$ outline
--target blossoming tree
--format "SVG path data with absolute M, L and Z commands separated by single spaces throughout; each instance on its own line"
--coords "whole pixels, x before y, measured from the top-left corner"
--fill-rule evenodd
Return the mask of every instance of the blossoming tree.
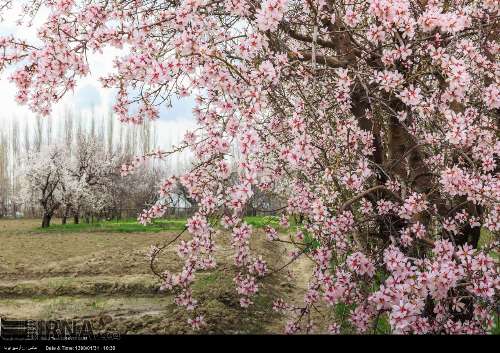
M 25 206 L 40 206 L 43 212 L 42 227 L 48 227 L 56 211 L 60 211 L 63 225 L 71 214 L 78 224 L 80 214 L 90 215 L 101 214 L 108 208 L 113 206 L 112 198 L 116 188 L 118 160 L 115 156 L 104 151 L 103 145 L 90 136 L 80 136 L 76 147 L 71 154 L 65 146 L 59 145 L 44 146 L 39 152 L 29 150 L 25 165 L 19 173 L 21 188 L 19 199 Z
M 26 166 L 20 171 L 22 188 L 19 197 L 21 202 L 30 205 L 37 205 L 41 207 L 43 213 L 42 220 L 42 228 L 49 227 L 54 214 L 60 207 L 64 200 L 65 190 L 68 186 L 69 177 L 68 170 L 66 165 L 67 161 L 64 151 L 56 146 L 48 146 L 39 152 L 31 153 L 26 157 Z
M 49 114 L 52 104 L 74 87 L 78 79 L 89 74 L 87 56 L 110 47 L 122 48 L 124 54 L 114 60 L 115 70 L 100 81 L 118 92 L 114 110 L 122 122 L 138 123 L 159 117 L 159 107 L 175 96 L 196 96 L 193 112 L 200 128 L 185 135 L 184 142 L 170 151 L 154 151 L 122 167 L 123 174 L 131 173 L 145 158 L 166 158 L 177 151 L 190 148 L 198 159 L 191 172 L 166 180 L 160 192 L 167 195 L 178 179 L 200 205 L 197 213 L 187 221 L 187 230 L 192 236 L 178 246 L 185 265 L 179 274 L 154 268 L 167 288 L 177 288 L 177 302 L 195 313 L 190 321 L 195 329 L 204 324 L 189 289 L 198 270 L 214 268 L 214 236 L 217 222 L 230 230 L 239 273 L 235 280 L 242 306 L 250 306 L 261 277 L 271 274 L 264 260 L 249 248 L 249 238 L 257 235 L 242 217 L 242 211 L 255 190 L 279 192 L 287 197 L 281 224 L 287 227 L 290 215 L 300 215 L 303 223 L 288 227 L 288 235 L 298 248 L 291 261 L 310 253 L 314 268 L 303 304 L 298 308 L 279 300 L 274 304 L 277 310 L 290 310 L 293 318 L 285 325 L 288 332 L 311 329 L 307 314 L 315 308 L 342 303 L 351 308 L 347 318 L 358 332 L 371 332 L 382 314 L 388 316 L 393 333 L 484 333 L 491 329 L 499 288 L 498 265 L 490 255 L 500 232 L 500 186 L 498 178 L 500 89 L 499 44 L 499 2 L 495 0 L 364 0 L 350 2 L 326 0 L 162 0 L 36 0 L 22 1 L 27 22 L 43 7 L 49 10 L 48 18 L 38 30 L 38 41 L 31 43 L 11 37 L 0 38 L 0 67 L 17 66 L 11 78 L 18 87 L 17 100 L 39 114 Z M 237 178 L 231 178 L 229 162 L 234 144 L 240 150 Z M 145 223 L 165 212 L 160 201 L 139 218 Z M 478 243 L 482 231 L 490 233 L 494 240 L 480 249 Z M 338 332 L 343 324 L 331 315 L 328 330 Z M 284 236 L 267 227 L 269 241 L 280 241 Z M 162 249 L 152 249 L 152 264 Z M 6 9 L 12 1 L 1 1 Z
M 74 152 L 70 159 L 68 170 L 73 185 L 67 188 L 68 197 L 65 206 L 65 212 L 73 214 L 75 223 L 79 223 L 79 218 L 82 213 L 89 215 L 102 213 L 107 208 L 111 206 L 113 195 L 115 191 L 115 181 L 117 174 L 118 158 L 112 153 L 106 151 L 102 142 L 98 141 L 95 137 L 82 134 L 77 139 L 77 144 Z

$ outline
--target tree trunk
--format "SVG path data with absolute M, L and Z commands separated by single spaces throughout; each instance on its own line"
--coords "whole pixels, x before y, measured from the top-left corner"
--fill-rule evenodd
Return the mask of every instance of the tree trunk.
M 71 208 L 71 204 L 67 204 L 64 210 L 62 217 L 62 223 L 63 225 L 67 224 L 67 220 L 69 216 Z
M 73 220 L 74 220 L 74 224 L 79 224 L 79 216 L 78 215 L 74 215 Z
M 48 228 L 50 225 L 50 223 L 52 215 L 45 213 L 47 214 L 44 214 L 42 221 L 42 228 Z

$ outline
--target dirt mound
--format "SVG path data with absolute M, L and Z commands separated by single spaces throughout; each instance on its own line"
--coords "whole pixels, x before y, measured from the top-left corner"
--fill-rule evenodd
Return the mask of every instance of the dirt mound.
M 73 295 L 77 296 L 134 295 L 156 294 L 158 291 L 158 283 L 155 277 L 148 275 L 137 276 L 135 275 L 124 275 L 126 276 L 114 277 L 95 276 L 93 277 L 52 277 L 35 280 L 8 282 L 6 281 L 0 282 L 0 296 L 4 298 L 25 297 L 39 297 L 44 296 L 48 297 L 67 296 Z

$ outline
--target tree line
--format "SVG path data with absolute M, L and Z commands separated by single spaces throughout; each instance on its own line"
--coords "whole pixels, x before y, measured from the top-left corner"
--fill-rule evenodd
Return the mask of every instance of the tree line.
M 190 162 L 188 156 L 163 163 L 149 163 L 132 175 L 125 178 L 120 177 L 119 166 L 137 155 L 144 154 L 158 147 L 158 136 L 154 122 L 138 126 L 134 125 L 120 124 L 113 115 L 99 117 L 94 114 L 85 117 L 67 110 L 63 116 L 42 118 L 36 118 L 33 123 L 27 120 L 23 123 L 14 118 L 0 133 L 0 217 L 42 217 L 42 227 L 48 227 L 54 216 L 60 217 L 65 224 L 70 217 L 76 223 L 104 218 L 121 218 L 121 210 L 138 210 L 152 202 L 158 184 L 163 176 L 179 172 Z

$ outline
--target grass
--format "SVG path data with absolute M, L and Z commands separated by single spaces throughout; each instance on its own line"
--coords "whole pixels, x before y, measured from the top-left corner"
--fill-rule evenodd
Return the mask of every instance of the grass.
M 488 230 L 484 228 L 481 230 L 481 234 L 479 239 L 478 246 L 480 249 L 483 248 L 493 241 L 495 240 L 495 238 L 493 234 Z M 491 257 L 498 261 L 500 260 L 500 255 L 497 251 L 493 250 L 488 253 Z
M 256 228 L 263 228 L 266 226 L 278 227 L 279 225 L 279 217 L 275 216 L 248 216 L 244 218 L 245 222 L 252 226 Z
M 140 224 L 135 220 L 106 221 L 102 221 L 90 223 L 68 224 L 53 224 L 47 228 L 38 227 L 35 231 L 42 232 L 72 233 L 77 232 L 97 232 L 130 233 L 140 233 L 144 232 L 151 233 L 155 233 L 169 231 L 178 231 L 183 229 L 186 223 L 186 219 L 170 219 L 166 220 L 157 220 L 151 224 L 145 225 Z
M 37 227 L 34 231 L 45 233 L 51 232 L 60 233 L 86 233 L 95 232 L 118 233 L 156 233 L 170 231 L 180 231 L 184 229 L 187 219 L 185 218 L 173 218 L 171 219 L 158 219 L 147 225 L 139 224 L 136 219 L 101 221 L 90 223 L 83 222 L 78 224 L 68 223 L 64 225 L 59 223 L 52 223 L 50 227 L 46 228 Z M 279 228 L 279 217 L 273 216 L 250 216 L 244 218 L 247 223 L 258 229 L 268 226 Z

